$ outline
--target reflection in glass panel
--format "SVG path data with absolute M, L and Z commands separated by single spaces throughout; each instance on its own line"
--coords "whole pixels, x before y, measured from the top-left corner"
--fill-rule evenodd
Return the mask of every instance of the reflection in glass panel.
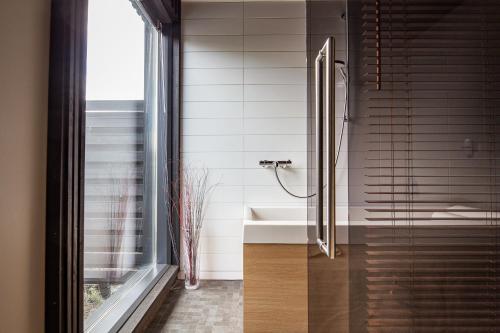
M 129 304 L 137 303 L 140 293 L 131 292 L 145 276 L 158 273 L 156 265 L 156 196 L 158 182 L 156 178 L 157 84 L 158 33 L 147 21 L 133 2 L 121 0 L 90 0 L 88 18 L 86 137 L 84 251 L 84 317 L 86 331 L 108 315 L 110 307 L 119 308 L 117 304 L 131 295 L 135 295 Z

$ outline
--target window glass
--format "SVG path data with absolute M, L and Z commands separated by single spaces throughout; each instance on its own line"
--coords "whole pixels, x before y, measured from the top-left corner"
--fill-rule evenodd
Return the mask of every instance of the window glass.
M 86 331 L 101 331 L 117 325 L 138 303 L 164 267 L 158 265 L 157 220 L 157 169 L 158 49 L 159 35 L 133 2 L 126 0 L 89 0 L 87 56 L 85 178 L 84 233 L 84 318 Z
M 129 0 L 89 0 L 88 16 L 87 49 L 87 77 L 86 96 L 88 100 L 144 100 L 145 28 L 145 22 L 133 7 Z

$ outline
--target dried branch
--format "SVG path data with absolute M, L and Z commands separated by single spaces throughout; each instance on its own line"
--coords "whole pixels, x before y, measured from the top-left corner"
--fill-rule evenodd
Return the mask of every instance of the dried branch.
M 171 215 L 175 214 L 179 216 L 180 230 L 182 234 L 182 238 L 184 251 L 183 264 L 186 277 L 192 284 L 196 284 L 197 276 L 199 265 L 198 251 L 202 227 L 210 196 L 218 184 L 209 185 L 209 172 L 207 168 L 197 168 L 190 166 L 185 166 L 182 170 L 179 179 L 174 185 L 179 185 L 180 192 L 176 194 L 168 193 L 169 203 L 169 207 L 171 207 Z M 169 230 L 171 234 L 171 239 L 174 240 L 173 234 L 172 216 L 169 217 Z M 179 255 L 175 249 L 174 253 L 178 259 Z

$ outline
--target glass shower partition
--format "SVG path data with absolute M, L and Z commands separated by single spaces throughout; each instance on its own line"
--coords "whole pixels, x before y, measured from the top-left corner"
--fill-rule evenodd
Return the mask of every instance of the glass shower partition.
M 311 207 L 332 206 L 336 209 L 335 220 L 322 222 L 316 229 L 317 209 L 309 209 L 309 332 L 490 332 L 499 330 L 499 213 L 499 148 L 496 142 L 500 137 L 500 5 L 499 1 L 417 0 L 353 0 L 346 3 L 342 1 L 308 1 L 307 8 L 309 95 L 309 190 L 336 191 L 335 201 L 318 205 L 315 197 L 308 202 Z M 336 40 L 335 60 L 345 60 L 343 50 L 348 50 L 348 129 L 344 131 L 343 144 L 339 145 L 343 120 L 335 116 L 335 149 L 340 149 L 339 159 L 334 164 L 336 182 L 327 182 L 317 173 L 333 165 L 317 168 L 317 144 L 325 140 L 324 131 L 316 131 L 316 96 L 324 103 L 324 94 L 315 95 L 317 74 L 314 60 L 325 40 L 331 36 Z M 337 255 L 332 259 L 321 250 L 316 241 L 318 229 L 326 230 L 327 225 L 336 226 Z M 346 220 L 342 173 L 348 169 L 348 224 Z M 343 162 L 342 149 L 347 142 L 347 159 Z M 338 116 L 342 105 L 337 101 L 334 112 Z M 331 88 L 341 89 L 337 78 Z M 348 23 L 344 25 L 341 17 L 344 12 Z M 327 88 L 321 79 L 321 91 Z M 349 47 L 342 48 L 344 39 Z M 338 101 L 342 92 L 335 93 Z
M 348 285 L 347 210 L 347 145 L 346 98 L 346 88 L 347 78 L 343 75 L 346 71 L 346 23 L 345 19 L 346 7 L 345 1 L 307 1 L 306 6 L 307 18 L 306 22 L 307 38 L 308 86 L 308 192 L 315 195 L 308 199 L 308 232 L 309 244 L 308 249 L 309 311 L 309 332 L 330 332 L 333 326 L 339 332 L 348 330 Z

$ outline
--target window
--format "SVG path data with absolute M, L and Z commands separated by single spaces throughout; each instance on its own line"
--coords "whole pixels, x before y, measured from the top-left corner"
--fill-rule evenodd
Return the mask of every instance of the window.
M 51 0 L 51 19 L 46 198 L 45 331 L 57 333 L 70 332 L 115 332 L 120 329 L 160 278 L 174 275 L 178 265 L 179 233 L 176 214 L 170 214 L 169 197 L 179 190 L 174 181 L 178 178 L 179 144 L 178 132 L 179 124 L 179 15 L 180 1 L 132 0 Z M 139 318 L 135 317 L 126 327 L 132 328 Z
M 158 193 L 162 188 L 159 178 L 159 170 L 162 166 L 158 162 L 163 151 L 158 149 L 159 115 L 159 52 L 160 34 L 134 2 L 122 0 L 89 0 L 88 11 L 86 104 L 85 116 L 86 122 L 84 200 L 84 242 L 83 305 L 84 331 L 108 331 L 119 327 L 157 279 L 166 269 L 167 234 L 157 230 L 165 230 L 165 219 L 158 216 Z

